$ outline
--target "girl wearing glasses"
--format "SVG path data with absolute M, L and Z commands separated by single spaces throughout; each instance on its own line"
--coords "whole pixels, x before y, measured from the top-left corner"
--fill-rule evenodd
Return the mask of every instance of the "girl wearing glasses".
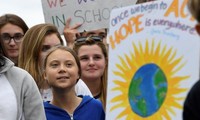
M 106 98 L 107 80 L 107 75 L 108 57 L 107 50 L 105 45 L 102 41 L 102 38 L 98 36 L 93 36 L 89 37 L 81 37 L 77 39 L 76 40 L 73 48 L 74 50 L 77 54 L 80 60 L 81 68 L 82 73 L 81 78 L 86 84 L 89 88 L 92 93 L 93 97 L 100 100 L 102 103 L 105 109 L 106 102 Z
M 26 24 L 19 16 L 12 14 L 6 14 L 1 16 L 0 17 L 0 43 L 2 44 L 3 50 L 3 54 L 13 62 L 14 62 L 17 67 L 18 64 L 19 46 L 20 46 L 23 36 L 26 32 L 28 30 L 28 26 Z
M 52 101 L 44 103 L 45 108 L 46 116 L 48 120 L 103 120 L 105 119 L 105 115 L 102 104 L 97 100 L 91 97 L 87 96 L 76 96 L 74 87 L 79 80 L 82 74 L 80 66 L 80 62 L 75 52 L 71 49 L 67 47 L 61 46 L 57 46 L 53 48 L 52 48 L 47 55 L 44 60 L 44 77 L 52 88 L 53 96 L 53 97 Z

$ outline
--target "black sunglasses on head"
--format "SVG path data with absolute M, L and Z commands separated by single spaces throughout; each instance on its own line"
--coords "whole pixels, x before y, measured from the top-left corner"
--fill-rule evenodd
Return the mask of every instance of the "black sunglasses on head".
M 103 41 L 103 38 L 100 36 L 90 36 L 88 37 L 80 37 L 75 40 L 75 42 L 85 42 L 87 40 L 91 39 L 95 41 Z

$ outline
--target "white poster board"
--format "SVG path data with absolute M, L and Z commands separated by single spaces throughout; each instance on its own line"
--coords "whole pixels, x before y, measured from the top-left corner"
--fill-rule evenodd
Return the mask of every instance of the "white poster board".
M 83 23 L 83 24 L 78 30 L 80 31 L 87 30 L 85 31 L 92 30 L 103 28 L 108 28 L 109 24 L 110 13 L 112 9 L 135 4 L 137 0 L 42 0 L 42 4 L 45 20 L 46 23 L 52 23 L 58 27 L 60 33 L 62 33 L 65 25 L 66 19 L 70 17 L 72 18 L 71 25 L 73 25 L 77 23 Z
M 200 49 L 199 41 L 199 37 L 196 32 L 194 27 L 196 23 L 187 10 L 187 0 L 160 0 L 158 1 L 150 2 L 116 9 L 111 12 L 109 33 L 107 37 L 109 43 L 109 58 L 108 81 L 106 115 L 106 120 L 175 120 L 182 120 L 183 103 L 189 90 L 199 77 L 199 47 Z

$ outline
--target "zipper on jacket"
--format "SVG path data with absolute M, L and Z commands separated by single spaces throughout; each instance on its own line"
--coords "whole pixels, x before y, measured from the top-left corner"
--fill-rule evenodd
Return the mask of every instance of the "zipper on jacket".
M 69 114 L 69 115 L 71 119 L 71 120 L 75 120 L 73 118 L 73 114 Z

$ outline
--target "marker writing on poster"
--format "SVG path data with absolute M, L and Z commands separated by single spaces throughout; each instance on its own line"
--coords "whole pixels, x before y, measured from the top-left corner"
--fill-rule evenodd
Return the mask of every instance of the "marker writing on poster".
M 96 1 L 94 0 L 78 0 L 78 4 L 85 3 L 92 1 Z
M 63 7 L 67 5 L 66 2 L 66 0 L 47 0 L 47 1 L 49 8 Z
M 179 5 L 179 1 L 181 0 L 174 0 L 167 10 L 164 15 L 166 17 L 170 15 L 171 14 L 175 14 L 173 15 L 177 18 L 180 17 L 184 19 L 188 18 L 192 21 L 194 21 L 194 19 L 189 13 L 185 13 L 185 9 L 187 6 L 187 4 L 188 0 L 184 0 L 181 5 L 180 3 Z M 163 0 L 162 3 L 164 3 Z
M 140 15 L 134 16 L 129 19 L 127 23 L 122 24 L 120 28 L 119 29 L 115 31 L 113 36 L 111 35 L 109 36 L 110 44 L 112 48 L 113 49 L 114 49 L 116 44 L 120 44 L 121 41 L 126 39 L 129 35 L 133 34 L 134 33 L 132 32 L 137 33 L 141 32 L 144 28 L 141 26 L 142 22 L 141 19 L 143 15 L 141 13 Z

